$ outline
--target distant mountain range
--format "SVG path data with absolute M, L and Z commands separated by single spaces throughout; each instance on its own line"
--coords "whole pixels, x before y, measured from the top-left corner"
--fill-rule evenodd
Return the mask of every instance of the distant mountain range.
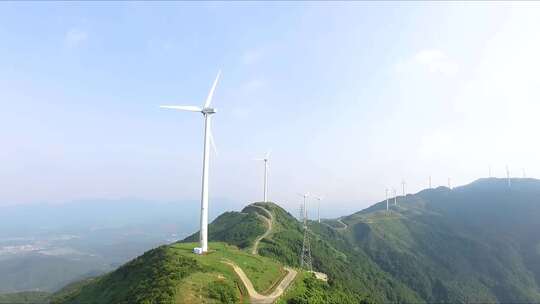
M 418 303 L 540 303 L 540 179 L 512 179 L 509 187 L 506 179 L 489 178 L 478 180 L 468 185 L 451 189 L 443 187 L 397 197 L 397 205 L 392 198 L 387 212 L 385 200 L 351 215 L 318 223 L 310 220 L 312 258 L 315 270 L 328 275 L 328 282 L 321 282 L 302 270 L 277 303 L 382 303 L 395 302 Z M 197 240 L 197 234 L 189 236 L 182 242 L 160 247 L 105 275 L 69 286 L 50 298 L 56 303 L 156 303 L 154 299 L 161 299 L 163 303 L 200 303 L 193 300 L 204 298 L 210 303 L 248 303 L 249 298 L 243 285 L 228 267 L 223 268 L 216 258 L 224 256 L 246 269 L 247 276 L 263 290 L 280 280 L 274 271 L 286 265 L 298 269 L 303 236 L 301 225 L 293 216 L 274 203 L 257 203 L 248 206 L 240 212 L 227 212 L 216 218 L 209 227 L 209 237 L 216 250 L 216 254 L 200 257 L 189 253 L 193 241 Z M 272 232 L 266 237 L 256 242 L 267 229 L 268 211 L 272 216 Z M 253 255 L 252 250 L 257 242 L 257 255 Z M 258 258 L 260 263 L 251 263 Z

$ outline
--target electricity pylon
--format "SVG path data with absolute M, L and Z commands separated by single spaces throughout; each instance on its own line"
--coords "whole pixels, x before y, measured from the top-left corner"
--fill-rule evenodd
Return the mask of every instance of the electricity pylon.
M 307 224 L 307 218 L 306 201 L 307 195 L 304 195 L 304 201 L 303 205 L 301 209 L 303 212 L 303 227 L 304 233 L 302 249 L 300 261 L 301 267 L 309 271 L 312 271 L 312 265 L 311 252 L 309 234 L 309 230 Z

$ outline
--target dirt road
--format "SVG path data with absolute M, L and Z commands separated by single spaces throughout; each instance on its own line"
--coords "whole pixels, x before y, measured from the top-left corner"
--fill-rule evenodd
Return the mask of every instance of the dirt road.
M 338 219 L 336 220 L 344 226 L 340 228 L 336 228 L 336 229 L 343 230 L 348 228 L 348 225 L 344 223 L 341 219 Z
M 266 237 L 271 233 L 272 228 L 273 216 L 271 212 L 264 208 L 256 205 L 252 206 L 263 210 L 271 218 L 269 219 L 266 217 L 259 214 L 257 215 L 267 222 L 267 227 L 268 227 L 265 233 L 258 237 L 254 242 L 254 243 L 251 254 L 257 254 L 258 252 L 258 247 L 261 240 Z
M 231 266 L 239 277 L 243 283 L 247 290 L 250 298 L 250 303 L 255 304 L 270 304 L 275 302 L 279 298 L 292 282 L 296 276 L 297 272 L 293 269 L 287 267 L 283 268 L 288 272 L 271 294 L 267 295 L 261 295 L 254 289 L 253 285 L 242 269 L 235 264 L 229 261 L 222 262 Z

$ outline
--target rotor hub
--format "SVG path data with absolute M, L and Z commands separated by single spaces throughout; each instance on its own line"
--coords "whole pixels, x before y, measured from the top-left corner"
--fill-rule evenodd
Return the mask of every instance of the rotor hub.
M 201 112 L 204 114 L 213 114 L 217 112 L 217 109 L 209 107 L 205 107 L 207 108 L 203 108 Z

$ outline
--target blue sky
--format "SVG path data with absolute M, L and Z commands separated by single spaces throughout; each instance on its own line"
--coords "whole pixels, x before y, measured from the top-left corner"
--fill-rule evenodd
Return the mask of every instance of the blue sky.
M 0 152 L 0 205 L 43 201 L 56 202 L 93 198 L 113 199 L 130 197 L 151 200 L 186 200 L 199 198 L 202 145 L 202 117 L 193 113 L 174 112 L 158 109 L 159 104 L 201 105 L 219 68 L 222 75 L 213 103 L 219 111 L 214 118 L 214 133 L 220 155 L 212 159 L 211 196 L 246 203 L 262 197 L 262 164 L 251 160 L 272 150 L 269 198 L 296 210 L 298 191 L 321 194 L 332 208 L 357 210 L 383 198 L 386 186 L 400 189 L 400 181 L 405 178 L 409 193 L 425 188 L 430 174 L 435 185 L 446 185 L 448 176 L 456 186 L 486 175 L 490 164 L 495 175 L 503 176 L 506 163 L 515 176 L 540 174 L 537 138 L 540 89 L 539 67 L 540 39 L 540 6 L 534 3 L 429 3 L 425 2 L 263 3 L 233 2 L 209 3 L 84 3 L 0 3 L 0 135 L 3 147 Z

